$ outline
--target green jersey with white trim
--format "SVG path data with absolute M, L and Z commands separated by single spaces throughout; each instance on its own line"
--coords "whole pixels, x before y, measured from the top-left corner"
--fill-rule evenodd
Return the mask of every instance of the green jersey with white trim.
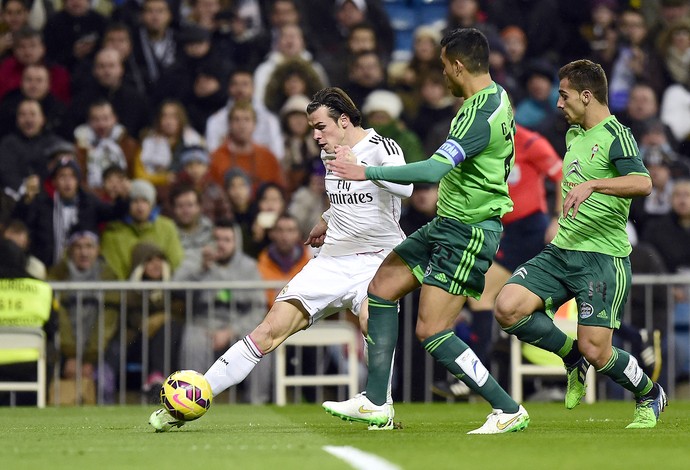
M 512 106 L 504 89 L 493 81 L 489 86 L 483 89 L 465 101 L 452 121 L 450 131 L 446 141 L 434 154 L 431 158 L 451 164 L 454 168 L 440 180 L 437 210 L 438 215 L 470 224 L 476 224 L 492 218 L 498 218 L 512 210 L 513 204 L 508 193 L 507 179 L 514 162 L 514 139 L 515 129 Z M 500 223 L 492 226 L 500 230 Z
M 589 180 L 611 178 L 626 175 L 649 175 L 640 157 L 638 148 L 630 129 L 619 123 L 615 116 L 611 115 L 590 129 L 585 131 L 580 125 L 571 126 L 566 135 L 566 153 L 564 157 L 561 191 L 564 200 L 571 188 Z M 627 256 L 632 250 L 626 230 L 626 224 L 628 219 L 631 199 L 594 192 L 580 204 L 576 218 L 560 216 L 559 221 L 559 230 L 552 244 L 564 249 L 594 252 L 620 257 Z

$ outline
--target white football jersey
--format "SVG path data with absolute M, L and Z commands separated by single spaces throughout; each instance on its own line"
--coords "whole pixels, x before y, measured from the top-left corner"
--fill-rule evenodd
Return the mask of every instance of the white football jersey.
M 330 203 L 328 226 L 325 241 L 320 253 L 329 256 L 340 256 L 360 253 L 387 252 L 404 240 L 405 235 L 399 224 L 401 209 L 401 197 L 410 197 L 413 188 L 411 184 L 404 185 L 380 181 L 354 181 L 341 179 L 328 171 L 325 177 L 326 190 Z M 351 149 L 359 164 L 374 166 L 397 166 L 405 164 L 403 152 L 397 143 L 391 139 L 380 136 L 373 129 L 369 129 L 367 135 Z M 324 162 L 329 158 L 323 151 L 321 157 Z

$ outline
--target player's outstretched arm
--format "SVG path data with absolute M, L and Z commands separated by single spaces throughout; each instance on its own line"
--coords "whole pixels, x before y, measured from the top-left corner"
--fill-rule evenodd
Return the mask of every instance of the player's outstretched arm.
M 327 229 L 327 225 L 326 220 L 320 219 L 310 232 L 304 244 L 316 248 L 322 246 L 324 242 Z
M 331 161 L 327 162 L 328 169 L 332 171 L 334 175 L 346 179 L 361 181 L 366 179 L 371 180 L 383 180 L 398 183 L 438 183 L 446 174 L 452 170 L 453 166 L 444 159 L 438 159 L 433 156 L 427 160 L 398 166 L 370 166 L 366 167 L 353 164 L 339 158 Z
M 632 174 L 621 176 L 587 181 L 576 186 L 569 191 L 563 203 L 563 216 L 568 218 L 570 209 L 572 209 L 571 217 L 575 218 L 577 214 L 580 204 L 586 200 L 593 192 L 597 192 L 612 196 L 628 198 L 639 196 L 647 196 L 651 191 L 651 180 L 648 175 Z

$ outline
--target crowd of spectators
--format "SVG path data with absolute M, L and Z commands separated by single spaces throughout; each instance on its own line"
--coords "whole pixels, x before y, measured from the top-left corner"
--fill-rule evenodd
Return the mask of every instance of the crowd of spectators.
M 558 95 L 557 68 L 571 59 L 587 57 L 600 62 L 608 74 L 610 107 L 633 131 L 655 185 L 651 197 L 634 202 L 630 225 L 639 240 L 659 251 L 669 273 L 689 269 L 690 259 L 682 248 L 690 232 L 688 184 L 677 182 L 690 176 L 690 0 L 587 0 L 578 3 L 553 0 L 448 0 L 446 15 L 416 27 L 408 59 L 395 59 L 396 37 L 384 0 L 1 0 L 0 27 L 0 222 L 4 237 L 20 239 L 31 275 L 58 280 L 231 279 L 289 278 L 310 254 L 299 245 L 328 204 L 323 185 L 324 169 L 307 123 L 305 108 L 313 93 L 324 86 L 341 86 L 363 112 L 365 125 L 400 142 L 410 163 L 427 157 L 444 141 L 450 121 L 461 103 L 447 91 L 440 62 L 440 38 L 451 27 L 476 27 L 486 34 L 491 45 L 491 75 L 512 94 L 517 123 L 544 135 L 563 156 L 566 122 L 555 106 Z M 213 328 L 212 351 L 223 350 L 233 338 L 246 333 L 243 323 L 257 324 L 271 297 L 246 300 L 240 312 L 225 312 L 237 326 L 230 329 L 196 320 L 193 328 L 173 334 L 209 338 L 205 330 Z M 67 311 L 74 299 L 62 298 L 63 354 L 68 362 L 75 348 Z M 147 332 L 153 349 L 161 324 L 153 306 Z M 86 336 L 85 360 L 93 362 L 93 338 Z M 214 300 L 200 295 L 195 304 L 224 304 L 220 294 Z M 105 340 L 115 337 L 113 319 L 107 318 Z M 211 358 L 198 353 L 194 363 L 209 364 Z M 143 327 L 133 314 L 129 327 Z M 162 300 L 151 293 L 150 305 Z

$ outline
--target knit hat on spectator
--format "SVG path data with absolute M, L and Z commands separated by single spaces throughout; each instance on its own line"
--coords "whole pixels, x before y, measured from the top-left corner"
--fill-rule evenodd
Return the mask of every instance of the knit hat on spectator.
M 207 165 L 211 162 L 207 150 L 202 147 L 198 146 L 186 147 L 181 153 L 180 158 L 181 165 L 184 166 L 190 163 L 196 162 L 201 163 Z
M 225 187 L 227 188 L 231 180 L 236 177 L 240 177 L 244 179 L 247 185 L 251 186 L 252 184 L 251 179 L 246 172 L 239 168 L 234 168 L 229 170 L 225 173 L 224 178 Z
M 280 117 L 283 118 L 289 114 L 297 112 L 306 114 L 306 109 L 311 100 L 304 95 L 300 94 L 296 95 L 290 96 L 280 110 Z
M 46 147 L 43 153 L 47 160 L 51 160 L 57 156 L 66 154 L 74 156 L 76 152 L 76 147 L 71 143 L 65 140 L 60 139 Z
M 131 182 L 129 196 L 131 200 L 139 199 L 143 199 L 147 201 L 152 205 L 154 205 L 156 200 L 156 190 L 152 183 L 146 180 L 140 179 L 136 179 Z
M 350 3 L 354 4 L 357 8 L 359 10 L 365 13 L 367 9 L 367 5 L 366 0 L 337 0 L 336 3 L 337 7 L 340 8 L 346 3 Z
M 51 175 L 54 178 L 61 169 L 66 168 L 71 168 L 74 172 L 75 175 L 78 180 L 81 179 L 81 170 L 76 160 L 71 156 L 66 156 L 62 157 L 56 162 L 52 170 Z
M 393 92 L 386 90 L 375 90 L 366 97 L 362 110 L 362 114 L 367 115 L 376 111 L 382 111 L 388 114 L 391 118 L 396 119 L 399 117 L 402 111 L 403 107 L 402 101 L 398 95 Z
M 196 25 L 187 25 L 181 29 L 178 35 L 178 39 L 180 43 L 184 45 L 196 43 L 206 42 L 211 40 L 211 33 L 206 29 Z

